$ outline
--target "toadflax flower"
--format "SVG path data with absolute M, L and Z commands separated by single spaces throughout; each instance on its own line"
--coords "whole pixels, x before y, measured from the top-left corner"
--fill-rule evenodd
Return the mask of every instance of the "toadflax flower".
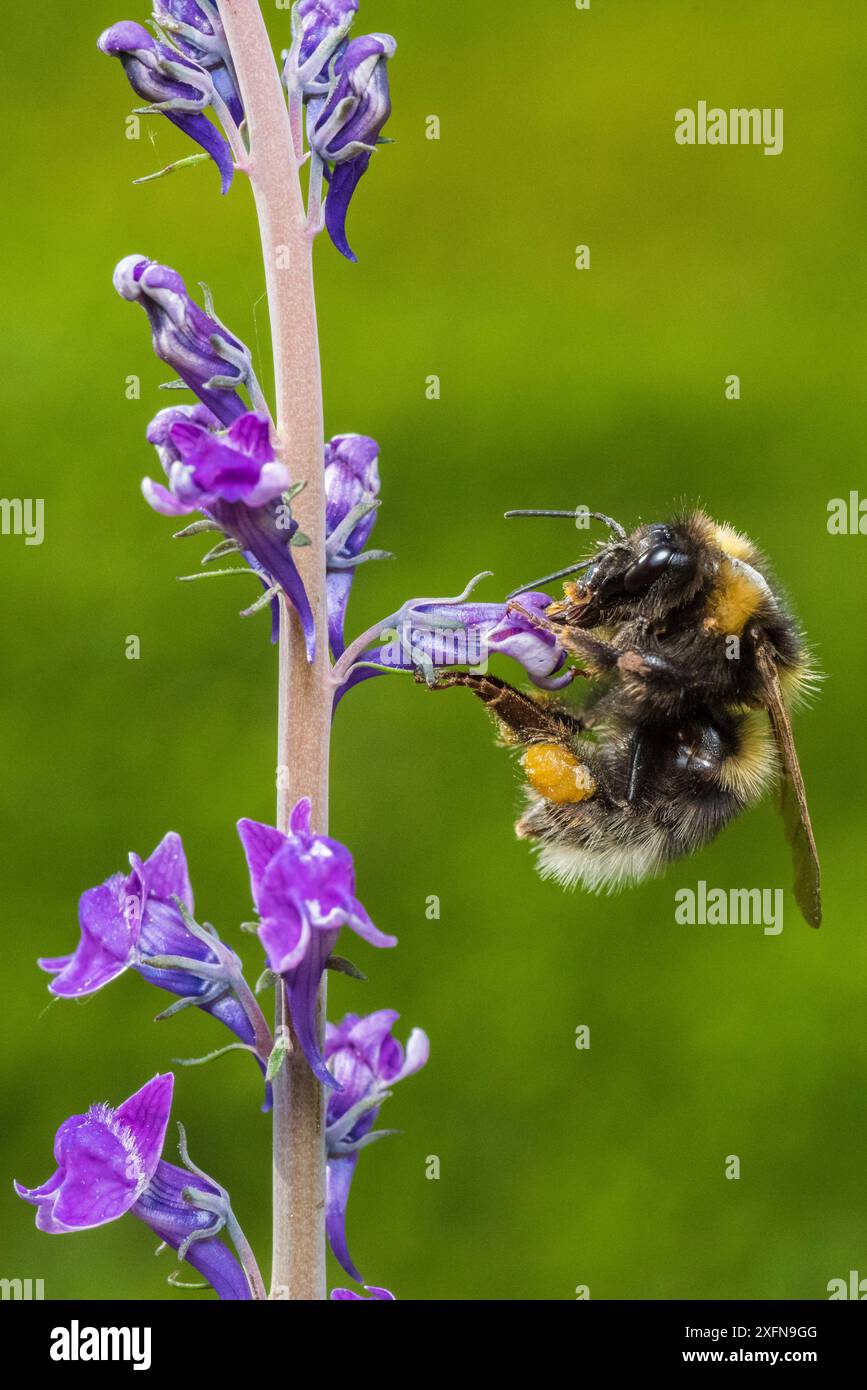
M 226 193 L 232 182 L 234 165 L 231 147 L 226 138 L 204 113 L 208 105 L 220 109 L 224 106 L 212 78 L 202 66 L 166 44 L 159 42 L 140 24 L 123 20 L 103 32 L 98 40 L 98 46 L 102 52 L 119 59 L 135 94 L 151 104 L 142 111 L 159 112 L 191 138 L 213 159 L 220 173 L 222 192 Z
M 124 299 L 140 303 L 149 317 L 155 353 L 176 370 L 184 383 L 199 397 L 200 406 L 168 408 L 158 413 L 148 428 L 147 439 L 156 446 L 169 488 L 145 478 L 142 491 L 149 504 L 163 515 L 180 516 L 200 509 L 223 534 L 219 555 L 240 551 L 261 580 L 269 600 L 281 588 L 294 607 L 301 621 L 310 660 L 315 648 L 314 616 L 292 553 L 292 547 L 301 539 L 287 499 L 291 491 L 288 470 L 275 456 L 269 422 L 251 366 L 249 350 L 216 320 L 192 301 L 178 272 L 134 254 L 118 263 L 113 284 Z M 260 409 L 249 411 L 237 390 L 244 385 Z M 244 613 L 257 610 L 264 598 Z
M 328 65 L 348 33 L 358 9 L 358 0 L 298 0 L 291 11 L 292 45 L 284 56 L 283 79 L 290 94 L 297 90 L 307 93 L 321 91 L 324 81 L 327 89 Z
M 463 594 L 451 599 L 414 599 L 353 642 L 333 669 L 337 702 L 353 685 L 389 670 L 420 671 L 433 683 L 435 670 L 445 667 L 483 667 L 492 654 L 507 656 L 518 662 L 536 686 L 548 690 L 562 689 L 574 679 L 574 668 L 566 668 L 567 652 L 549 628 L 538 626 L 534 619 L 542 619 L 552 601 L 546 593 L 529 591 L 502 603 L 483 603 L 466 601 L 475 579 Z
M 251 1289 L 241 1264 L 217 1236 L 224 1225 L 235 1226 L 226 1192 L 194 1168 L 190 1173 L 161 1159 L 172 1102 L 173 1075 L 158 1075 L 115 1109 L 104 1104 L 94 1105 L 86 1113 L 72 1116 L 61 1125 L 55 1137 L 54 1152 L 57 1169 L 45 1183 L 31 1189 L 16 1181 L 16 1194 L 37 1208 L 36 1226 L 48 1234 L 67 1234 L 108 1224 L 128 1212 L 144 1222 L 206 1278 L 222 1300 L 250 1300 Z
M 253 613 L 282 589 L 299 614 L 310 659 L 314 656 L 315 625 L 308 597 L 291 552 L 298 535 L 298 524 L 291 514 L 291 492 L 288 469 L 276 459 L 271 442 L 270 421 L 251 411 L 236 418 L 226 431 L 207 406 L 187 407 L 170 407 L 158 413 L 147 429 L 147 438 L 155 447 L 168 481 L 168 488 L 145 477 L 141 488 L 146 501 L 159 514 L 178 517 L 200 509 L 224 539 L 205 557 L 212 559 L 240 552 L 262 582 L 267 592 L 243 614 Z
M 261 395 L 253 374 L 249 349 L 212 316 L 201 309 L 189 296 L 184 281 L 177 272 L 142 255 L 134 254 L 121 259 L 114 272 L 113 281 L 117 293 L 126 300 L 140 304 L 149 319 L 154 351 L 213 413 L 225 427 L 248 410 L 237 390 L 245 386 L 255 395 L 254 404 L 258 404 Z
M 378 931 L 355 894 L 354 862 L 348 850 L 334 839 L 311 832 L 311 802 L 305 797 L 292 810 L 288 835 L 262 823 L 242 818 L 237 827 L 249 867 L 253 900 L 260 919 L 258 932 L 272 971 L 284 979 L 293 1028 L 313 1072 L 320 1081 L 332 1088 L 342 1083 L 326 1067 L 320 1051 L 316 1025 L 316 1004 L 318 985 L 342 927 L 347 926 L 374 947 L 393 947 L 397 939 Z
M 260 508 L 281 497 L 290 485 L 288 469 L 276 459 L 270 438 L 270 420 L 251 411 L 236 418 L 227 430 L 221 430 L 219 421 L 205 406 L 199 406 L 170 408 L 160 412 L 148 427 L 147 438 L 157 449 L 169 482 L 169 489 L 146 478 L 142 485 L 143 494 L 153 508 L 164 515 L 179 516 L 198 510 L 211 511 L 220 503 L 242 503 L 249 508 Z
M 396 41 L 388 34 L 372 34 L 351 40 L 334 61 L 333 80 L 327 96 L 311 100 L 308 109 L 308 136 L 313 155 L 326 168 L 329 187 L 325 202 L 325 225 L 336 248 L 349 260 L 357 260 L 347 241 L 345 226 L 349 204 L 359 182 L 366 170 L 391 110 L 387 63 L 396 51 Z
M 39 967 L 54 976 L 48 988 L 55 997 L 77 999 L 93 994 L 131 968 L 153 985 L 180 997 L 167 1013 L 195 1005 L 225 1024 L 246 1046 L 254 1044 L 254 1029 L 242 1005 L 232 991 L 231 970 L 240 966 L 237 956 L 215 938 L 212 946 L 192 933 L 175 899 L 192 915 L 193 897 L 181 836 L 169 832 L 146 861 L 130 853 L 130 874 L 117 873 L 82 895 L 79 904 L 80 941 L 73 954 L 38 960 Z M 180 958 L 203 969 L 199 975 L 191 969 L 153 967 L 148 960 L 163 957 Z
M 340 656 L 344 648 L 344 626 L 346 610 L 355 570 L 360 560 L 383 557 L 384 551 L 362 553 L 374 526 L 380 482 L 378 471 L 378 446 L 375 440 L 358 434 L 334 436 L 325 446 L 327 603 L 330 646 L 334 657 Z
M 429 1041 L 422 1029 L 412 1029 L 405 1049 L 391 1034 L 399 1015 L 394 1010 L 381 1010 L 367 1016 L 346 1015 L 339 1025 L 327 1024 L 325 1055 L 330 1070 L 342 1088 L 329 1095 L 326 1124 L 327 1171 L 326 1232 L 334 1255 L 353 1279 L 363 1282 L 348 1252 L 345 1228 L 347 1201 L 359 1151 L 384 1135 L 372 1129 L 381 1105 L 388 1097 L 393 1085 L 420 1070 L 429 1059 Z
M 215 0 L 155 0 L 153 13 L 156 24 L 169 35 L 181 52 L 208 71 L 233 120 L 239 126 L 244 118 L 243 106 L 237 87 L 232 59 Z

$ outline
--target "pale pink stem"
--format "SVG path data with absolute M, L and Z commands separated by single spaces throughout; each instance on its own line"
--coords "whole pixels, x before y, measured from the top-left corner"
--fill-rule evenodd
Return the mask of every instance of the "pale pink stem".
M 293 513 L 313 543 L 294 552 L 316 620 L 317 658 L 308 665 L 301 629 L 293 613 L 281 602 L 279 659 L 277 825 L 286 830 L 290 809 L 302 795 L 312 800 L 314 830 L 327 830 L 329 737 L 331 711 L 325 585 L 324 445 L 321 383 L 311 250 L 298 171 L 299 163 L 288 110 L 272 48 L 257 0 L 221 0 L 220 13 L 234 62 L 245 113 L 249 147 L 248 164 L 260 226 L 273 345 L 276 392 L 276 447 L 294 479 L 308 484 L 293 502 Z M 324 1096 L 289 1028 L 282 986 L 278 985 L 277 1037 L 288 1038 L 293 1047 L 274 1081 L 273 1140 L 273 1257 L 271 1299 L 320 1300 L 325 1298 L 324 1196 L 325 1192 Z M 320 1020 L 324 1028 L 325 984 L 320 991 Z

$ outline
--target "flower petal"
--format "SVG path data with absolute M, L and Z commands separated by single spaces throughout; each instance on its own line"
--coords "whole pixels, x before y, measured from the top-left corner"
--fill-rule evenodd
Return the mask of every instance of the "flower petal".
M 346 220 L 350 202 L 361 179 L 369 166 L 371 155 L 365 151 L 354 158 L 337 165 L 330 178 L 328 193 L 325 202 L 325 225 L 334 247 L 350 262 L 356 263 L 358 258 L 349 245 L 346 232 Z
M 260 887 L 263 876 L 271 860 L 286 842 L 286 837 L 277 828 L 242 817 L 237 823 L 237 827 L 249 868 L 253 901 L 258 910 Z
M 398 945 L 398 940 L 395 936 L 386 934 L 379 930 L 373 923 L 362 904 L 356 899 L 352 899 L 346 925 L 359 936 L 373 946 L 380 948 L 390 948 Z
M 70 963 L 73 957 L 68 954 L 64 956 L 48 958 L 44 957 L 37 958 L 37 963 L 38 967 L 47 973 L 55 974 L 64 970 Z
M 158 1074 L 119 1106 L 115 1113 L 117 1123 L 128 1127 L 134 1140 L 144 1175 L 150 1180 L 160 1160 L 172 1104 L 174 1078 L 172 1073 Z
M 326 585 L 329 643 L 335 660 L 340 657 L 345 649 L 344 631 L 347 607 L 354 576 L 353 569 L 328 571 L 326 575 Z
M 225 196 L 231 185 L 234 174 L 234 161 L 230 145 L 220 130 L 201 112 L 188 112 L 167 110 L 162 113 L 178 128 L 202 148 L 216 164 L 221 178 L 221 193 Z
M 335 946 L 338 932 L 318 931 L 312 933 L 309 949 L 297 969 L 285 976 L 288 1003 L 293 1028 L 313 1073 L 322 1084 L 332 1090 L 339 1090 L 340 1086 L 326 1066 L 320 1050 L 317 1010 L 319 984 L 327 961 Z
M 296 612 L 303 629 L 308 660 L 312 661 L 315 655 L 315 622 L 307 593 L 292 556 L 286 533 L 281 536 L 277 530 L 275 520 L 266 507 L 251 509 L 242 503 L 219 502 L 211 508 L 214 518 L 225 531 L 240 541 L 244 550 L 250 552 L 259 564 L 283 590 Z
M 310 797 L 302 797 L 296 804 L 290 814 L 289 829 L 292 834 L 303 836 L 311 834 L 312 803 Z
M 310 946 L 311 930 L 309 919 L 290 903 L 286 903 L 278 915 L 264 917 L 258 930 L 258 936 L 266 951 L 270 968 L 277 974 L 285 974 L 299 966 Z
M 399 1072 L 393 1079 L 397 1081 L 403 1080 L 419 1071 L 428 1062 L 430 1054 L 430 1042 L 426 1033 L 422 1029 L 416 1028 L 411 1031 L 406 1047 L 406 1055 L 404 1063 Z
M 49 986 L 50 992 L 61 997 L 77 997 L 95 992 L 125 971 L 134 961 L 139 928 L 136 914 L 126 911 L 122 890 L 124 881 L 119 874 L 105 883 L 85 892 L 79 901 L 80 942 L 74 953 L 67 958 L 42 958 L 39 965 L 50 973 L 61 960 L 65 962 Z
M 233 447 L 247 455 L 255 462 L 265 464 L 273 461 L 275 457 L 270 435 L 270 423 L 266 417 L 253 412 L 249 412 L 233 422 L 228 431 L 228 440 Z
M 345 1271 L 359 1283 L 363 1283 L 362 1276 L 352 1261 L 348 1249 L 345 1226 L 348 1197 L 357 1161 L 357 1154 L 329 1160 L 327 1166 L 326 1195 L 326 1233 L 332 1252 Z
M 173 897 L 178 897 L 192 914 L 194 907 L 193 897 L 186 857 L 181 837 L 176 832 L 168 832 L 144 863 L 135 855 L 130 855 L 130 861 L 148 896 L 169 902 Z
M 141 489 L 144 498 L 150 507 L 158 513 L 170 517 L 186 515 L 197 509 L 194 504 L 183 502 L 164 486 L 146 477 L 142 480 Z
M 396 1010 L 382 1009 L 365 1016 L 348 1015 L 344 1021 L 344 1028 L 340 1030 L 344 1041 L 351 1046 L 376 1057 L 384 1041 L 390 1037 L 395 1023 L 399 1021 L 400 1015 Z M 347 1031 L 345 1027 L 347 1023 L 351 1024 Z

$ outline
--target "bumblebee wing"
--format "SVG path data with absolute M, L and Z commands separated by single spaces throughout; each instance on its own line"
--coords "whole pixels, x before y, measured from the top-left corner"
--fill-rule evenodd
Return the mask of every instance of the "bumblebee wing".
M 782 774 L 778 796 L 778 804 L 782 815 L 786 837 L 792 847 L 794 866 L 794 896 L 808 925 L 819 928 L 821 917 L 820 866 L 806 798 L 806 794 L 789 717 L 784 701 L 772 649 L 769 643 L 759 638 L 755 642 L 756 663 L 764 688 L 764 697 L 782 766 Z

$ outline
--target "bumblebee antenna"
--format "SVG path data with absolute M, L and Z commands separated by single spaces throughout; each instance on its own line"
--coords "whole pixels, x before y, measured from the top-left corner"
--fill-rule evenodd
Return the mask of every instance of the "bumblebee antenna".
M 577 521 L 579 517 L 591 517 L 602 522 L 622 541 L 626 541 L 626 532 L 619 522 L 606 515 L 580 506 L 573 509 L 513 509 L 504 513 L 505 518 L 524 517 L 543 517 L 568 518 Z M 511 599 L 518 594 L 577 572 L 588 567 L 594 560 L 584 560 L 540 578 L 513 591 L 507 598 Z
M 576 520 L 580 517 L 591 517 L 602 522 L 621 540 L 626 540 L 626 532 L 622 525 L 607 515 L 580 506 L 572 509 L 514 509 L 504 513 L 505 518 L 522 517 L 544 517 L 569 518 Z
M 591 560 L 586 560 L 574 564 L 526 584 L 521 585 L 507 596 L 507 600 L 515 597 L 520 594 L 557 579 L 562 578 L 586 568 L 594 562 Z

